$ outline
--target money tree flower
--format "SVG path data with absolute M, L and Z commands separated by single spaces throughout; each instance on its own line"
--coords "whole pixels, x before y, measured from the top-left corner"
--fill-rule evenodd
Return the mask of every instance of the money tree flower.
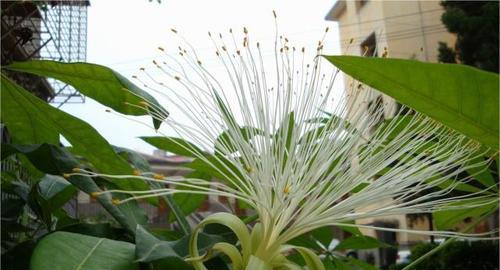
M 196 158 L 195 162 L 209 168 L 219 180 L 215 181 L 194 178 L 168 177 L 146 172 L 131 176 L 103 175 L 112 178 L 130 178 L 165 183 L 164 188 L 147 191 L 132 191 L 110 190 L 98 194 L 126 193 L 132 196 L 117 203 L 148 197 L 179 193 L 205 194 L 229 197 L 245 203 L 256 212 L 258 220 L 251 230 L 237 217 L 228 213 L 216 213 L 202 221 L 194 231 L 190 246 L 191 255 L 188 259 L 196 269 L 206 269 L 202 262 L 216 252 L 222 252 L 231 259 L 234 269 L 297 269 L 297 265 L 286 259 L 292 249 L 303 256 L 309 269 L 324 269 L 319 257 L 309 249 L 286 244 L 292 239 L 322 227 L 348 224 L 359 219 L 430 212 L 456 208 L 475 207 L 498 202 L 497 195 L 483 191 L 457 195 L 451 192 L 458 186 L 470 182 L 470 177 L 463 177 L 464 171 L 477 166 L 484 166 L 486 162 L 471 163 L 485 153 L 479 144 L 419 113 L 401 109 L 391 121 L 384 121 L 384 107 L 371 102 L 374 92 L 354 82 L 348 94 L 340 96 L 333 89 L 339 73 L 321 57 L 323 42 L 319 42 L 312 59 L 308 59 L 305 48 L 295 48 L 286 37 L 277 36 L 271 47 L 273 61 L 265 61 L 263 45 L 251 40 L 245 27 L 241 39 L 231 30 L 227 39 L 222 35 L 209 34 L 219 64 L 225 68 L 220 74 L 207 69 L 194 48 L 175 30 L 171 30 L 180 38 L 181 46 L 173 53 L 159 47 L 164 57 L 153 61 L 154 67 L 142 68 L 140 75 L 134 77 L 146 88 L 162 95 L 178 110 L 164 121 L 183 140 L 167 137 L 181 149 Z M 208 223 L 222 223 L 234 231 L 239 240 L 237 246 L 219 242 L 206 254 L 199 254 L 196 244 L 198 232 Z M 437 231 L 416 233 L 450 236 L 482 237 L 482 235 L 464 235 L 454 232 Z M 163 119 L 153 104 L 129 104 L 144 108 L 154 117 Z M 89 171 L 79 170 L 82 175 L 101 175 Z M 365 225 L 364 227 L 382 230 L 396 230 Z M 458 200 L 470 203 L 457 205 Z

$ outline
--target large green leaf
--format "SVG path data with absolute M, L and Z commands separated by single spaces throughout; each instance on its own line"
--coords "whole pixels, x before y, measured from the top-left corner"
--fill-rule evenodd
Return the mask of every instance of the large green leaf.
M 41 180 L 38 184 L 39 193 L 44 200 L 46 200 L 49 205 L 50 209 L 54 210 L 59 208 L 63 206 L 69 200 L 74 197 L 77 191 L 73 185 L 69 182 L 63 178 L 59 176 L 52 175 L 46 174 Z
M 60 175 L 69 172 L 74 168 L 79 166 L 78 161 L 64 148 L 46 144 L 35 145 L 25 146 L 11 145 L 1 148 L 10 148 L 9 154 L 20 153 L 26 156 L 31 163 L 39 170 L 52 175 Z M 145 224 L 147 218 L 143 210 L 138 208 L 137 202 L 131 201 L 120 205 L 119 207 L 113 204 L 110 196 L 98 196 L 97 201 L 126 229 L 131 233 L 135 233 L 136 224 Z M 83 176 L 72 176 L 66 179 L 76 187 L 88 194 L 101 191 L 101 190 L 91 178 Z M 141 213 L 143 217 L 138 217 Z
M 186 234 L 190 234 L 190 227 L 181 209 L 185 205 L 179 205 L 174 199 L 174 195 L 163 195 L 157 197 L 164 200 L 171 210 L 171 216 L 176 218 L 180 226 L 182 231 Z M 131 150 L 125 148 L 115 147 L 115 151 L 119 154 L 126 159 L 137 169 L 141 171 L 146 171 L 150 172 L 152 170 L 146 159 L 137 153 Z M 157 182 L 147 182 L 153 189 L 160 189 L 164 188 L 164 184 Z M 147 137 L 150 138 L 159 138 L 160 143 L 164 142 L 163 137 Z
M 134 262 L 135 248 L 133 244 L 121 241 L 117 241 L 78 234 L 65 232 L 57 232 L 44 237 L 36 246 L 31 259 L 31 270 L 93 270 L 97 269 L 120 270 L 138 269 L 138 265 Z
M 66 63 L 54 61 L 42 60 L 36 60 L 34 61 L 16 62 L 6 67 L 7 69 L 24 72 L 57 79 L 71 85 L 84 95 L 94 99 L 104 105 L 108 106 L 121 113 L 129 115 L 148 115 L 147 110 L 128 105 L 132 104 L 140 107 L 144 107 L 141 103 L 145 101 L 153 105 L 146 108 L 160 117 L 160 119 L 153 119 L 154 126 L 158 129 L 162 121 L 168 117 L 168 112 L 149 94 L 135 85 L 127 79 L 111 69 L 100 65 L 88 63 Z
M 433 213 L 433 218 L 434 224 L 437 230 L 446 230 L 451 229 L 458 223 L 462 221 L 467 218 L 475 218 L 480 217 L 492 211 L 498 207 L 498 202 L 490 199 L 484 198 L 472 198 L 456 202 L 450 203 L 450 205 L 458 208 L 453 210 L 438 211 Z M 483 205 L 472 209 L 467 207 L 460 208 L 461 205 L 469 205 L 471 204 L 485 204 Z
M 173 153 L 179 155 L 189 157 L 194 157 L 198 156 L 192 153 L 197 153 L 201 154 L 204 152 L 198 147 L 190 142 L 180 138 L 170 137 L 139 137 L 144 141 L 162 150 Z
M 350 76 L 394 98 L 398 101 L 484 144 L 495 149 L 499 149 L 499 75 L 483 71 L 466 65 L 425 63 L 411 60 L 357 57 L 353 56 L 325 56 L 326 59 Z
M 391 246 L 387 244 L 380 241 L 375 238 L 368 236 L 360 235 L 356 235 L 348 238 L 340 242 L 335 248 L 335 250 L 359 249 L 363 249 L 380 248 L 389 247 Z
M 162 241 L 158 239 L 152 235 L 146 230 L 142 226 L 138 226 L 136 232 L 136 260 L 140 262 L 152 262 L 161 260 L 162 265 L 167 265 L 173 269 L 193 269 L 183 259 L 173 248 L 175 241 L 171 242 L 166 241 Z
M 219 135 L 216 140 L 214 147 L 216 151 L 222 152 L 222 149 L 227 149 L 231 154 L 237 151 L 233 137 L 228 129 Z M 239 132 L 239 134 L 244 141 L 250 141 L 254 136 L 259 135 L 264 135 L 263 131 L 257 128 L 248 126 L 243 126 L 245 127 L 241 127 L 236 131 L 232 132 Z M 240 139 L 239 138 L 234 139 Z
M 207 200 L 208 196 L 203 194 L 178 193 L 173 195 L 174 202 L 178 205 L 180 210 L 181 210 L 183 215 L 186 216 L 190 214 L 199 208 L 202 203 Z M 210 175 L 200 172 L 196 171 L 184 176 L 187 178 L 194 178 L 207 180 L 211 179 Z M 177 186 L 176 189 L 185 190 L 191 190 L 192 188 L 181 186 Z M 169 215 L 169 221 L 173 221 L 176 213 L 171 212 Z
M 40 181 L 38 184 L 40 193 L 44 199 L 48 200 L 53 198 L 58 194 L 62 192 L 66 189 L 70 189 L 71 187 L 74 191 L 74 187 L 67 181 L 63 178 L 59 176 L 51 175 L 45 175 Z
M 91 126 L 87 123 L 77 118 L 55 108 L 38 99 L 6 77 L 2 75 L 1 101 L 2 111 L 2 120 L 8 127 L 10 133 L 17 143 L 22 144 L 31 144 L 48 143 L 57 144 L 59 140 L 45 140 L 50 136 L 62 134 L 72 145 L 74 152 L 87 158 L 98 171 L 110 174 L 132 174 L 132 169 L 126 161 L 115 153 L 107 141 Z M 141 181 L 124 179 L 116 182 L 120 188 L 128 190 L 144 190 L 148 189 L 148 185 Z

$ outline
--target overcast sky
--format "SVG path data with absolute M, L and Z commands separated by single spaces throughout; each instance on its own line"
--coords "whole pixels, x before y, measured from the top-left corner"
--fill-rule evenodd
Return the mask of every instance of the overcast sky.
M 328 0 L 284 0 L 280 1 L 260 0 L 216 0 L 212 1 L 200 0 L 162 0 L 161 4 L 144 0 L 93 0 L 88 15 L 88 46 L 87 61 L 107 66 L 130 78 L 142 66 L 150 65 L 151 61 L 159 56 L 158 46 L 168 47 L 174 43 L 169 29 L 174 28 L 181 32 L 198 51 L 206 55 L 209 68 L 221 68 L 210 62 L 214 51 L 209 42 L 207 31 L 227 33 L 229 28 L 237 30 L 245 26 L 249 29 L 251 38 L 271 47 L 275 31 L 272 9 L 277 11 L 280 32 L 284 33 L 296 44 L 313 49 L 328 25 L 331 30 L 325 41 L 325 53 L 339 54 L 339 41 L 336 23 L 324 21 L 324 17 L 335 1 Z M 112 144 L 128 148 L 145 153 L 151 153 L 153 148 L 140 140 L 138 136 L 154 136 L 155 132 L 149 128 L 136 122 L 104 112 L 106 108 L 87 98 L 85 104 L 65 104 L 62 109 L 88 122 L 95 128 Z M 134 118 L 149 124 L 150 120 L 145 117 Z M 169 130 L 161 130 L 168 134 Z

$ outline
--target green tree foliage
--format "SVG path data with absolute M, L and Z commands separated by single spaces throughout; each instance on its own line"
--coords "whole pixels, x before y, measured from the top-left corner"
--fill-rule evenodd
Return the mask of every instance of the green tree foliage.
M 470 242 L 464 241 L 456 241 L 442 250 L 432 256 L 414 268 L 416 270 L 459 270 L 482 269 L 489 270 L 498 269 L 498 263 L 499 255 L 498 242 L 490 241 L 474 241 Z M 412 261 L 417 259 L 437 246 L 434 244 L 427 243 L 425 244 L 419 244 L 412 249 L 410 259 Z M 391 269 L 398 269 L 396 266 Z
M 442 22 L 447 27 L 448 31 L 457 35 L 457 40 L 453 48 L 448 47 L 446 43 L 440 42 L 439 47 L 439 61 L 447 63 L 454 63 L 458 62 L 468 65 L 475 66 L 482 69 L 498 73 L 499 69 L 499 51 L 498 47 L 499 39 L 499 2 L 495 1 L 443 1 L 442 4 L 446 11 L 442 14 Z

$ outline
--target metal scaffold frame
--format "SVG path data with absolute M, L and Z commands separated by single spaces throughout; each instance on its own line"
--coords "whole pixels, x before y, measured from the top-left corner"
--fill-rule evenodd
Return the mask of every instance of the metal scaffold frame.
M 90 1 L 67 1 L 60 0 L 56 1 L 1 1 L 2 12 L 1 17 L 2 31 L 1 35 L 2 41 L 2 65 L 8 64 L 14 61 L 23 61 L 37 59 L 43 59 L 67 62 L 80 62 L 86 60 L 87 48 L 87 11 Z M 59 107 L 66 103 L 81 103 L 85 102 L 85 97 L 69 85 L 53 79 L 44 79 L 31 76 L 16 74 L 13 78 L 23 86 L 45 100 L 55 104 Z

